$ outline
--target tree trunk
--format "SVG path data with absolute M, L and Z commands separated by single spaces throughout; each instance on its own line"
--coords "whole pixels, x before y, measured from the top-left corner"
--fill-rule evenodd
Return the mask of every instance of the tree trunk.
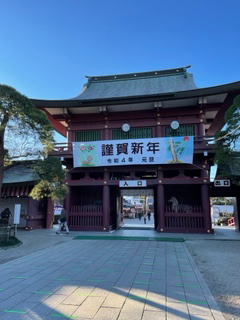
M 4 165 L 4 156 L 5 152 L 4 145 L 4 139 L 5 131 L 7 124 L 9 120 L 9 118 L 7 114 L 5 114 L 3 118 L 1 123 L 0 124 L 0 198 L 1 200 L 2 188 L 3 179 Z

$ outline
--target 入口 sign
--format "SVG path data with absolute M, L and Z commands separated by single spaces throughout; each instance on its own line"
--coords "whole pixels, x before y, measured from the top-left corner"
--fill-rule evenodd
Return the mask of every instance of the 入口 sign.
M 146 187 L 147 185 L 147 181 L 145 180 L 120 180 L 119 183 L 119 187 L 123 188 L 126 187 L 126 188 L 129 187 Z

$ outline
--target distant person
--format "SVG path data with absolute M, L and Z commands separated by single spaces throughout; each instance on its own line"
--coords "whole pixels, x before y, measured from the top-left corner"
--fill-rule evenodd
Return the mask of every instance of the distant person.
M 140 212 L 138 212 L 138 217 L 139 221 L 141 221 L 142 215 L 142 213 Z
M 66 212 L 64 208 L 63 208 L 59 219 L 58 221 L 59 225 L 58 229 L 56 233 L 58 234 L 62 231 L 66 231 L 67 234 L 69 234 L 69 230 L 67 222 Z
M 146 224 L 147 220 L 147 213 L 145 213 L 144 216 L 144 224 Z
M 8 224 L 9 222 L 9 220 L 11 216 L 11 212 L 9 208 L 5 208 L 1 213 L 1 219 L 3 223 Z
M 148 221 L 150 221 L 151 217 L 151 212 L 149 210 L 147 214 L 148 218 Z
M 136 216 L 136 212 L 135 207 L 132 207 L 131 210 L 132 217 L 134 220 Z

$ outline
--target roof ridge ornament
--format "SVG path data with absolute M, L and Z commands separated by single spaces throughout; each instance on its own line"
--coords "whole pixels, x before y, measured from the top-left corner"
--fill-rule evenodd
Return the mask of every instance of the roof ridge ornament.
M 120 74 L 116 74 L 99 76 L 91 76 L 85 75 L 85 76 L 88 80 L 89 81 L 109 80 L 120 79 L 127 79 L 139 77 L 153 76 L 157 76 L 173 74 L 185 73 L 187 69 L 191 67 L 191 65 L 190 65 L 182 67 L 167 69 L 157 70 L 141 72 L 124 73 Z

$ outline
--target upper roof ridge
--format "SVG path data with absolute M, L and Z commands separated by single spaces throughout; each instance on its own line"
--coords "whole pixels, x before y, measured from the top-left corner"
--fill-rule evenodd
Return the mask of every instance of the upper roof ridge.
M 92 81 L 113 80 L 118 80 L 140 78 L 167 75 L 174 75 L 184 73 L 186 73 L 186 69 L 191 67 L 191 65 L 183 67 L 168 69 L 161 70 L 157 70 L 144 72 L 140 72 L 123 74 L 117 74 L 101 76 L 84 76 L 89 79 L 88 80 L 89 82 Z

